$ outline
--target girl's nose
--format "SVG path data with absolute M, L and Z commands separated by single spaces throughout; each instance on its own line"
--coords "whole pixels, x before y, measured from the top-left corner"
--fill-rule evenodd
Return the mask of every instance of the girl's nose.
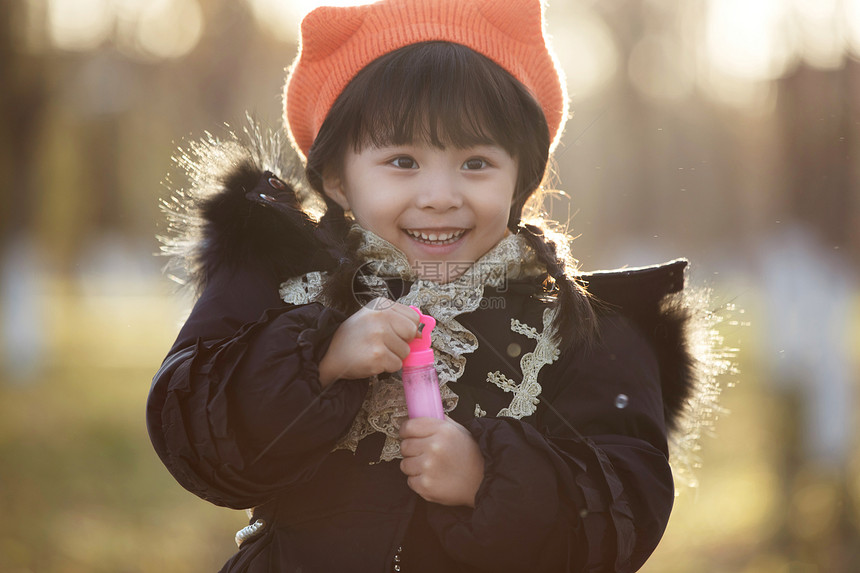
M 463 203 L 462 193 L 455 178 L 445 174 L 434 174 L 426 177 L 418 191 L 416 201 L 416 205 L 422 209 L 430 209 L 443 212 L 461 207 Z

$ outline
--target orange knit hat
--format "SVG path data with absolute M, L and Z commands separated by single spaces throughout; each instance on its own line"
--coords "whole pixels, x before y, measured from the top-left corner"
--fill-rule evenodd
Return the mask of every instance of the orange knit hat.
M 552 149 L 556 145 L 567 117 L 567 96 L 562 73 L 544 35 L 542 0 L 382 0 L 373 4 L 350 7 L 320 7 L 310 12 L 302 21 L 299 52 L 291 68 L 285 88 L 285 121 L 295 148 L 305 157 L 333 103 L 353 77 L 363 68 L 378 57 L 410 44 L 428 41 L 446 41 L 463 45 L 491 59 L 527 87 L 540 104 L 548 123 Z

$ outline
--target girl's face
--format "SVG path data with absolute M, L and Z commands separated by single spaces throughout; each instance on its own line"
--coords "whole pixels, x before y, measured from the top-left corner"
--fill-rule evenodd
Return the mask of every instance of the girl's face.
M 358 224 L 390 242 L 405 254 L 419 277 L 441 283 L 449 282 L 462 274 L 504 237 L 518 173 L 517 161 L 502 148 L 493 144 L 461 148 L 449 147 L 441 148 L 420 142 L 379 147 L 365 146 L 359 152 L 348 148 L 340 173 L 323 175 L 324 191 L 346 210 L 351 210 Z

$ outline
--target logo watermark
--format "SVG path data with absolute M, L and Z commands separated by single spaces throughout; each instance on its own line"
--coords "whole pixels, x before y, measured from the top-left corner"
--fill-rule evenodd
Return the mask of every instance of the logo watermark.
M 417 261 L 412 267 L 413 274 L 423 280 L 442 284 L 446 277 L 455 276 L 462 284 L 462 292 L 456 292 L 453 296 L 430 289 L 420 291 L 415 305 L 421 308 L 436 307 L 462 309 L 472 306 L 473 302 L 468 295 L 470 289 L 474 291 L 488 283 L 498 285 L 495 289 L 495 293 L 505 293 L 508 289 L 507 265 L 497 262 L 443 261 Z M 370 306 L 375 310 L 384 310 L 391 307 L 396 300 L 409 292 L 410 282 L 402 278 L 383 275 L 379 270 L 381 266 L 377 261 L 368 261 L 359 267 L 353 276 L 352 291 L 355 301 L 362 306 Z M 482 296 L 477 308 L 483 310 L 497 310 L 505 308 L 505 296 Z

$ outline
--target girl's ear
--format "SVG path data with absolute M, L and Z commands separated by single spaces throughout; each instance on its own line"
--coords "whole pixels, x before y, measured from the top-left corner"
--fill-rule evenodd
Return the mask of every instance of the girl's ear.
M 345 212 L 350 210 L 349 202 L 344 189 L 342 177 L 337 173 L 327 169 L 322 178 L 323 189 L 326 195 L 337 203 Z

